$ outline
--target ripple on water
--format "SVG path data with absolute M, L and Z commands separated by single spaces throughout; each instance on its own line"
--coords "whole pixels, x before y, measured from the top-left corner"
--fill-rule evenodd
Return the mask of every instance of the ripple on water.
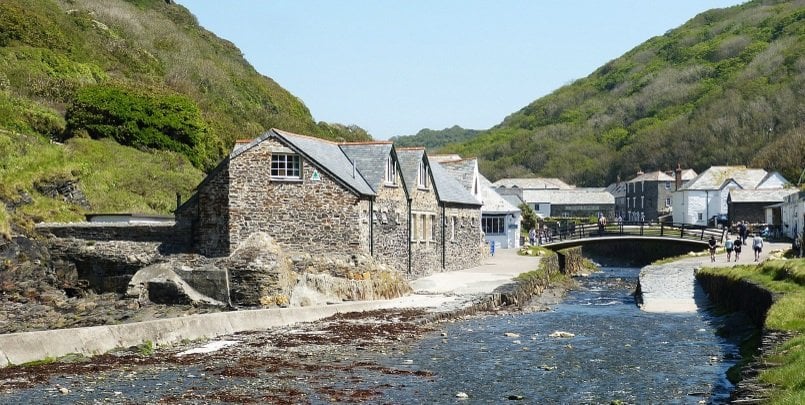
M 630 402 L 698 403 L 704 399 L 714 403 L 725 402 L 732 385 L 725 378 L 726 369 L 734 363 L 737 353 L 735 345 L 714 335 L 719 319 L 705 313 L 673 314 L 644 313 L 638 309 L 632 296 L 639 269 L 609 268 L 590 277 L 581 279 L 582 288 L 569 294 L 553 311 L 518 314 L 514 316 L 483 317 L 446 325 L 447 338 L 433 336 L 422 341 L 403 356 L 413 361 L 408 366 L 436 373 L 429 379 L 416 379 L 397 385 L 384 392 L 383 398 L 393 402 L 416 400 L 436 402 L 451 402 L 458 391 L 469 393 L 470 400 L 492 403 L 505 400 L 511 395 L 522 395 L 525 400 L 567 403 L 598 403 L 619 400 Z M 570 338 L 550 337 L 554 331 L 566 331 L 576 335 Z M 513 344 L 514 338 L 505 336 L 506 331 L 519 335 L 517 344 Z M 393 364 L 400 364 L 399 359 L 386 359 Z

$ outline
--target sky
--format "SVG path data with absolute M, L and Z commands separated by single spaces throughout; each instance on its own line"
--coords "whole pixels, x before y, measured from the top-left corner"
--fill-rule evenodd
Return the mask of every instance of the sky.
M 177 0 L 195 15 L 202 26 L 236 45 L 258 72 L 271 78 L 304 102 L 315 120 L 364 127 L 375 139 L 414 134 L 425 128 L 437 130 L 457 125 L 471 129 L 488 129 L 540 97 L 589 74 L 597 68 L 652 37 L 679 26 L 702 11 L 743 3 L 735 0 L 305 0 L 239 0 L 223 2 L 206 0 Z

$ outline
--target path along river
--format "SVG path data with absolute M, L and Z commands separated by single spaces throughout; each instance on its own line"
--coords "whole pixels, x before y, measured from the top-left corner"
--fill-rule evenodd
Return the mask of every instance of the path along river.
M 315 344 L 337 334 L 325 324 L 316 330 L 303 330 L 298 325 L 274 331 L 234 335 L 228 339 L 237 343 L 213 353 L 175 357 L 179 349 L 158 353 L 141 361 L 131 356 L 116 364 L 110 356 L 42 376 L 33 384 L 21 384 L 0 394 L 0 403 L 394 403 L 499 403 L 517 399 L 521 403 L 609 403 L 618 400 L 628 403 L 725 403 L 731 386 L 724 376 L 737 357 L 737 346 L 717 336 L 720 319 L 703 311 L 679 314 L 646 313 L 637 308 L 633 297 L 639 269 L 610 267 L 579 280 L 580 286 L 551 310 L 479 317 L 437 325 L 438 329 L 424 334 L 413 330 L 364 329 L 359 335 L 387 339 L 377 347 L 364 342 L 358 337 L 329 343 L 327 351 Z M 7 387 L 28 377 L 9 375 L 6 379 Z M 359 326 L 342 326 L 340 332 L 356 331 Z M 569 333 L 557 338 L 556 331 Z M 402 324 L 392 319 L 388 325 Z

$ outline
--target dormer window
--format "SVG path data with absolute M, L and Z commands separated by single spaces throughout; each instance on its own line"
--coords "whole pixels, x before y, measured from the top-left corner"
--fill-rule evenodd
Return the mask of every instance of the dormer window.
M 424 161 L 420 161 L 420 163 L 417 175 L 417 183 L 419 188 L 429 188 L 429 181 L 428 170 L 426 165 Z
M 395 163 L 390 154 L 386 159 L 385 176 L 385 185 L 395 185 L 397 176 L 396 167 Z
M 290 179 L 301 179 L 301 160 L 299 155 L 293 154 L 271 154 L 271 178 Z

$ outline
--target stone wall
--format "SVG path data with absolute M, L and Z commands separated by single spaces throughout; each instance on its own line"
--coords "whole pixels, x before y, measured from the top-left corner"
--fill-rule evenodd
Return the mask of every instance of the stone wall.
M 408 204 L 400 173 L 398 172 L 396 186 L 381 186 L 377 193 L 373 207 L 374 214 L 372 222 L 373 255 L 378 262 L 388 265 L 403 274 L 408 273 L 408 232 L 410 221 L 408 214 Z
M 480 228 L 480 208 L 469 208 L 451 207 L 444 210 L 444 228 L 445 270 L 454 271 L 478 266 L 484 258 L 487 247 L 483 242 L 483 238 Z
M 230 162 L 227 158 L 212 172 L 198 188 L 197 194 L 179 208 L 176 213 L 176 221 L 191 231 L 193 247 L 196 252 L 209 257 L 223 257 L 230 254 L 231 246 L 229 236 L 229 189 L 230 179 L 229 166 Z
M 411 272 L 407 275 L 413 279 L 425 276 L 441 270 L 441 247 L 442 227 L 440 223 L 440 208 L 432 185 L 428 188 L 422 188 L 410 185 L 409 193 L 412 200 L 411 205 L 412 221 L 417 221 L 412 226 L 411 249 Z M 424 215 L 426 231 L 424 239 L 422 235 L 422 219 Z M 433 236 L 428 238 L 428 234 Z
M 311 180 L 315 167 L 303 158 L 302 163 L 301 178 L 297 180 L 277 180 L 271 178 L 270 167 L 272 149 L 284 147 L 277 140 L 269 139 L 243 153 L 229 163 L 229 209 L 230 245 L 236 246 L 255 232 L 262 231 L 267 233 L 289 252 L 305 252 L 319 254 L 337 252 L 348 254 L 369 253 L 369 201 L 358 197 L 319 169 L 320 180 Z
M 157 243 L 163 253 L 173 253 L 184 252 L 191 248 L 191 231 L 180 223 L 139 224 L 79 222 L 80 223 L 42 223 L 36 225 L 36 230 L 42 235 L 50 238 L 73 239 L 79 239 L 89 241 L 120 241 Z
M 740 311 L 747 315 L 755 327 L 763 328 L 767 312 L 774 301 L 774 295 L 769 291 L 756 284 L 743 280 L 736 280 L 729 277 L 697 272 L 696 278 L 708 296 L 711 302 L 722 307 L 728 311 Z

